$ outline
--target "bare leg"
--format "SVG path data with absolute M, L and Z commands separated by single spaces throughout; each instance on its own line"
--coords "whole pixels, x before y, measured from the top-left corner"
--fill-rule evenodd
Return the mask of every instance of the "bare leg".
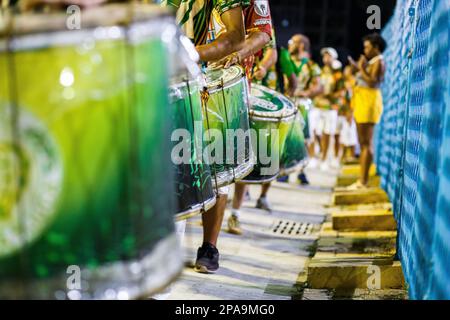
M 350 155 L 352 159 L 355 159 L 356 155 L 355 157 L 355 146 L 351 146 L 353 147 L 349 147 L 350 151 Z
M 213 244 L 211 245 L 217 246 L 217 241 L 219 236 L 226 207 L 227 201 L 227 195 L 220 195 L 217 200 L 216 205 L 206 213 L 202 215 L 203 227 L 203 242 Z
M 238 210 L 241 208 L 244 201 L 245 193 L 246 195 L 247 188 L 246 184 L 240 183 L 236 183 L 235 186 L 233 202 L 232 207 L 233 209 Z
M 335 138 L 335 146 L 334 144 L 335 151 L 334 149 L 335 153 L 335 158 L 339 158 L 340 150 L 341 150 L 340 139 L 340 135 L 338 134 L 334 136 Z
M 326 161 L 328 153 L 330 141 L 330 135 L 324 134 L 321 140 L 322 140 L 322 161 Z
M 266 183 L 261 186 L 261 193 L 260 198 L 266 198 L 267 194 L 270 189 L 271 185 L 271 183 Z
M 361 155 L 360 159 L 361 169 L 361 183 L 366 186 L 369 180 L 369 173 L 370 169 L 373 159 L 373 150 L 372 141 L 374 128 L 374 124 L 358 124 L 358 134 L 361 147 Z

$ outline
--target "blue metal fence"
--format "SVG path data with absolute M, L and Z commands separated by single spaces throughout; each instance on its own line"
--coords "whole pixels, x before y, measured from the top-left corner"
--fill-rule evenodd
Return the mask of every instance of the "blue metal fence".
M 450 1 L 434 0 L 407 0 L 398 2 L 394 16 L 383 34 L 390 44 L 385 54 L 388 69 L 382 90 L 385 106 L 383 117 L 377 129 L 376 142 L 377 154 L 376 159 L 378 171 L 382 178 L 382 186 L 390 196 L 399 226 L 399 255 L 401 259 L 411 298 L 420 299 L 450 298 L 450 112 L 449 108 L 450 96 Z

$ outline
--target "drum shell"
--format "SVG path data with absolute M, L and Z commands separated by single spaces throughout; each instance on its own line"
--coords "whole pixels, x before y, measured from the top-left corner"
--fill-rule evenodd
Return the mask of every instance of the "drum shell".
M 280 119 L 260 118 L 254 115 L 250 120 L 251 129 L 256 131 L 257 142 L 253 144 L 253 147 L 257 160 L 253 170 L 248 176 L 243 179 L 243 182 L 253 184 L 267 183 L 273 181 L 278 177 L 281 168 L 280 166 L 282 155 L 290 129 L 294 120 L 292 116 L 285 119 Z M 271 167 L 272 163 L 268 165 L 261 163 L 260 159 L 261 153 L 267 153 L 262 156 L 270 156 L 276 153 L 276 158 L 279 162 L 277 165 L 277 170 L 272 174 L 263 176 L 262 169 Z M 268 139 L 263 142 L 259 141 L 264 134 L 259 130 L 265 130 L 268 134 L 274 130 L 278 131 L 278 141 L 272 141 L 272 135 L 268 137 Z M 267 152 L 259 149 L 266 142 L 264 147 Z
M 291 123 L 288 135 L 287 134 L 286 142 L 282 154 L 280 162 L 281 164 L 281 174 L 284 175 L 288 174 L 296 169 L 301 163 L 301 162 L 307 158 L 307 152 L 305 143 L 304 132 L 304 128 L 302 119 L 302 115 L 298 112 L 293 122 Z
M 174 130 L 185 130 L 190 138 L 189 143 L 189 151 L 190 159 L 189 163 L 184 163 L 175 165 L 175 187 L 177 198 L 177 206 L 175 216 L 177 220 L 189 218 L 197 214 L 206 212 L 215 204 L 216 198 L 213 187 L 210 167 L 202 160 L 203 142 L 204 133 L 203 126 L 202 108 L 199 84 L 195 81 L 185 81 L 171 86 L 172 92 L 176 92 L 176 96 L 172 95 L 171 102 Z M 179 141 L 172 141 L 175 148 Z
M 87 276 L 89 287 L 81 287 L 81 298 L 104 298 L 105 290 L 123 288 L 128 299 L 149 293 L 166 282 L 151 285 L 147 282 L 151 276 L 140 262 L 157 251 L 161 244 L 176 251 L 173 222 L 174 198 L 173 168 L 167 165 L 170 160 L 170 118 L 167 112 L 167 51 L 160 38 L 151 38 L 132 44 L 125 42 L 123 38 L 97 41 L 87 36 L 86 41 L 76 45 L 48 46 L 0 53 L 0 64 L 8 67 L 11 72 L 0 74 L 0 112 L 9 113 L 11 129 L 16 135 L 3 141 L 19 149 L 33 138 L 37 151 L 45 154 L 27 154 L 28 150 L 22 152 L 26 158 L 20 164 L 20 177 L 32 180 L 38 169 L 51 175 L 53 185 L 33 185 L 34 189 L 22 187 L 22 197 L 17 199 L 14 215 L 20 216 L 27 227 L 18 234 L 24 243 L 9 252 L 3 252 L 0 257 L 0 297 L 51 298 L 66 298 L 55 292 L 66 292 L 67 271 L 69 266 L 79 266 Z M 181 270 L 182 264 L 178 258 L 164 276 L 173 277 Z M 30 218 L 45 224 L 40 231 L 33 234 L 33 222 Z M 46 157 L 46 167 L 35 168 L 34 164 L 39 157 Z M 40 199 L 46 203 L 41 217 L 35 215 Z M 32 203 L 24 196 L 31 192 Z M 5 228 L 0 234 L 5 242 Z M 6 285 L 14 283 L 14 291 Z M 140 267 L 131 271 L 130 266 Z M 44 34 L 45 39 L 52 35 Z
M 223 145 L 222 153 L 223 157 L 219 163 L 210 158 L 211 164 L 211 171 L 213 175 L 213 183 L 215 187 L 219 188 L 241 180 L 251 172 L 253 168 L 253 159 L 252 155 L 249 118 L 248 84 L 243 71 L 241 67 L 232 67 L 239 68 L 239 76 L 227 82 L 222 86 L 214 88 L 209 88 L 207 92 L 208 97 L 203 108 L 204 127 L 206 128 L 206 139 L 213 140 L 208 132 L 209 129 L 216 130 L 221 133 Z M 236 133 L 238 130 L 247 135 L 243 151 L 239 149 L 236 141 L 232 142 L 227 140 L 227 130 L 231 130 Z M 228 150 L 232 150 L 231 160 L 226 158 L 231 152 Z

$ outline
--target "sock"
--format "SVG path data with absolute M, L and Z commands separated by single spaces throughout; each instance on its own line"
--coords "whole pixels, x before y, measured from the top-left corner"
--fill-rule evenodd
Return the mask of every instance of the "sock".
M 240 216 L 240 211 L 237 209 L 232 209 L 232 216 L 237 217 L 235 218 L 239 218 Z

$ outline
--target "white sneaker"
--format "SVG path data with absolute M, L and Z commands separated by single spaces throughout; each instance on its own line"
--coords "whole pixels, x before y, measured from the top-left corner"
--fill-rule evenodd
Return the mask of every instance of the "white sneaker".
M 335 169 L 339 169 L 340 167 L 340 162 L 339 158 L 334 158 L 331 162 L 331 168 Z
M 323 161 L 325 162 L 322 162 L 320 166 L 320 170 L 326 172 L 330 170 L 330 166 L 327 161 Z
M 320 164 L 318 159 L 314 158 L 312 158 L 309 162 L 307 167 L 311 169 L 316 169 L 318 168 Z

